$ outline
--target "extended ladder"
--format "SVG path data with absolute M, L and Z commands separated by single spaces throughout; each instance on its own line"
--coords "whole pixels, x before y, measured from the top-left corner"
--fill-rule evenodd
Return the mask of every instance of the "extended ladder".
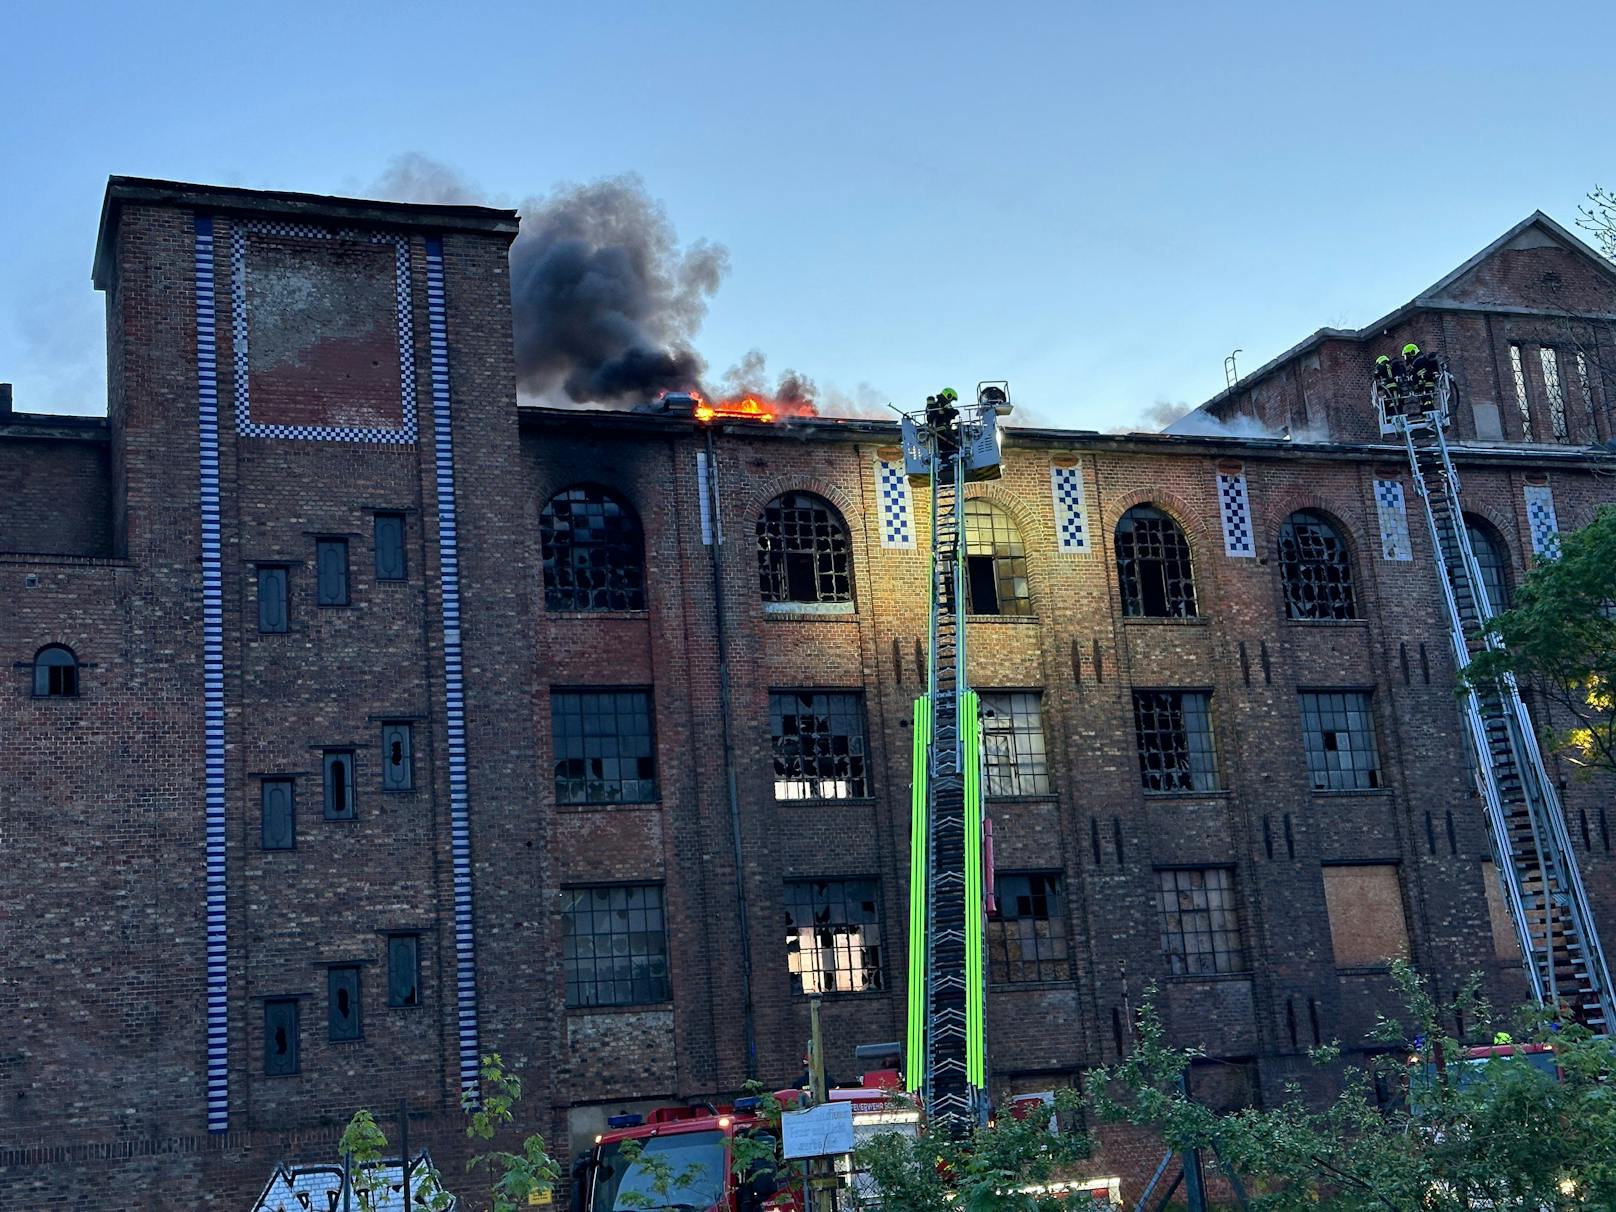
M 1534 999 L 1541 1005 L 1566 1012 L 1596 1032 L 1608 1035 L 1614 1020 L 1609 971 L 1555 788 L 1545 767 L 1532 722 L 1513 677 L 1507 676 L 1464 696 L 1463 715 L 1477 788 L 1483 802 L 1500 888 L 1516 932 Z M 1444 437 L 1452 382 L 1444 368 L 1433 382 L 1416 387 L 1375 385 L 1373 392 L 1383 431 L 1401 436 L 1424 508 L 1437 561 L 1456 667 L 1462 672 L 1476 653 L 1503 643 L 1484 629 L 1492 611 L 1468 535 L 1459 498 L 1459 478 Z

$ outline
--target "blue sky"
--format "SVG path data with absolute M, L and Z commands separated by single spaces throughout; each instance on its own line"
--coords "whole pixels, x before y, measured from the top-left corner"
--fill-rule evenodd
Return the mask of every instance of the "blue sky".
M 1046 423 L 1102 429 L 1136 422 L 1160 401 L 1198 403 L 1223 387 L 1223 356 L 1238 346 L 1249 370 L 1322 325 L 1362 325 L 1401 303 L 1538 207 L 1569 225 L 1589 187 L 1615 183 L 1608 63 L 1616 9 L 1548 4 L 1017 4 L 460 4 L 23 4 L 0 5 L 10 47 L 0 95 L 0 380 L 14 381 L 19 410 L 99 412 L 105 408 L 101 303 L 88 278 L 101 195 L 109 172 L 317 192 L 363 192 L 406 152 L 446 162 L 493 202 L 514 205 L 559 183 L 636 171 L 665 206 L 681 237 L 726 244 L 732 263 L 696 344 L 720 372 L 753 347 L 839 391 L 912 405 L 937 387 L 1007 376 L 1018 402 Z

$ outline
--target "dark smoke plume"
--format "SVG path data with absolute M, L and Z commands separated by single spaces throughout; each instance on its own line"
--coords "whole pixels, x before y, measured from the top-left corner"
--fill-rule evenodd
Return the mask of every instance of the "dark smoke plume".
M 743 356 L 740 362 L 726 371 L 721 380 L 720 397 L 730 399 L 754 396 L 811 409 L 819 396 L 817 385 L 809 377 L 791 369 L 783 371 L 771 387 L 766 364 L 766 357 L 762 351 L 753 349 Z

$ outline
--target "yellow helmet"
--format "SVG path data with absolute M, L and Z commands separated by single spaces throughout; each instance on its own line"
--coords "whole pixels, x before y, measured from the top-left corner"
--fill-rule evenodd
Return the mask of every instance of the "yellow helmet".
M 1420 352 L 1418 345 L 1412 342 L 1408 342 L 1402 349 L 1402 356 L 1406 358 L 1417 356 Z

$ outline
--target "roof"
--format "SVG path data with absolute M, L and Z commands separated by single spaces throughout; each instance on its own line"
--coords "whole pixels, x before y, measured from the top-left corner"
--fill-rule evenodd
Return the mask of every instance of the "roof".
M 520 216 L 513 210 L 477 206 L 394 202 L 284 191 L 263 190 L 114 175 L 109 177 L 104 198 L 92 274 L 95 285 L 104 290 L 109 282 L 111 238 L 122 206 L 133 203 L 245 213 L 291 216 L 299 218 L 436 231 L 469 231 L 515 237 Z

